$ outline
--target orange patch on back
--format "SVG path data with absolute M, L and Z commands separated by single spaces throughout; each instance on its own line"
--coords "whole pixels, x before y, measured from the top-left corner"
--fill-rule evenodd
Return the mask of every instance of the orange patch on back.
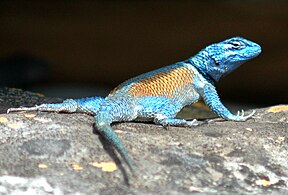
M 175 90 L 180 90 L 185 88 L 185 87 L 193 82 L 192 80 L 193 72 L 192 72 L 188 69 L 184 67 L 178 67 L 180 68 L 172 69 L 167 72 L 159 73 L 157 74 L 141 80 L 130 87 L 132 88 L 129 89 L 129 93 L 135 96 L 161 96 L 169 98 L 173 98 L 175 93 L 174 94 Z

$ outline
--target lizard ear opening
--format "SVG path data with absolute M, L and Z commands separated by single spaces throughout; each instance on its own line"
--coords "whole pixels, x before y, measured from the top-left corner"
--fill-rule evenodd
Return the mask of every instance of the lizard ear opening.
M 220 66 L 219 62 L 214 58 L 212 56 L 212 59 L 214 63 L 216 66 Z

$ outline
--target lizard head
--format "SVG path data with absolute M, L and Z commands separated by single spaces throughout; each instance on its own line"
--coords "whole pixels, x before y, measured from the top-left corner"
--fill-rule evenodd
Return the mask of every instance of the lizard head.
M 239 37 L 234 37 L 224 41 L 210 45 L 203 50 L 202 51 L 209 60 L 209 63 L 205 64 L 204 71 L 209 75 L 216 81 L 219 81 L 220 78 L 230 73 L 237 68 L 242 64 L 247 61 L 257 56 L 261 53 L 261 47 L 257 44 L 253 42 L 243 38 Z

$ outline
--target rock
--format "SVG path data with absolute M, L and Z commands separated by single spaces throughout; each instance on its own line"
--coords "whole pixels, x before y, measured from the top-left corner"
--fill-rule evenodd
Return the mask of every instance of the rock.
M 193 128 L 187 128 L 171 127 L 167 130 L 158 125 L 143 123 L 116 123 L 113 127 L 121 139 L 136 167 L 136 177 L 132 176 L 127 166 L 119 156 L 97 133 L 93 127 L 94 117 L 83 114 L 72 114 L 39 112 L 15 113 L 6 114 L 5 109 L 22 105 L 27 106 L 57 100 L 46 98 L 30 92 L 6 88 L 0 90 L 0 108 L 2 112 L 0 116 L 0 168 L 0 193 L 7 194 L 25 193 L 48 194 L 154 194 L 160 193 L 179 194 L 201 193 L 242 194 L 288 194 L 288 165 L 287 161 L 288 151 L 288 105 L 258 109 L 254 119 L 243 122 L 220 121 Z

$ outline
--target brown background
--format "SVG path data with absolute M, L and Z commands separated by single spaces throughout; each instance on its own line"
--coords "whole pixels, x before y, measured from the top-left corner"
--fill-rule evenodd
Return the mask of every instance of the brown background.
M 204 1 L 145 1 L 47 1 L 0 1 L 0 57 L 4 58 L 17 52 L 23 52 L 45 60 L 49 63 L 53 74 L 43 86 L 43 91 L 47 85 L 56 85 L 60 83 L 103 85 L 111 88 L 124 80 L 141 73 L 186 59 L 207 45 L 234 36 L 242 36 L 258 43 L 262 46 L 263 52 L 259 57 L 247 63 L 231 75 L 220 82 L 217 86 L 222 98 L 257 104 L 264 104 L 287 103 L 288 97 L 288 37 L 288 1 Z

